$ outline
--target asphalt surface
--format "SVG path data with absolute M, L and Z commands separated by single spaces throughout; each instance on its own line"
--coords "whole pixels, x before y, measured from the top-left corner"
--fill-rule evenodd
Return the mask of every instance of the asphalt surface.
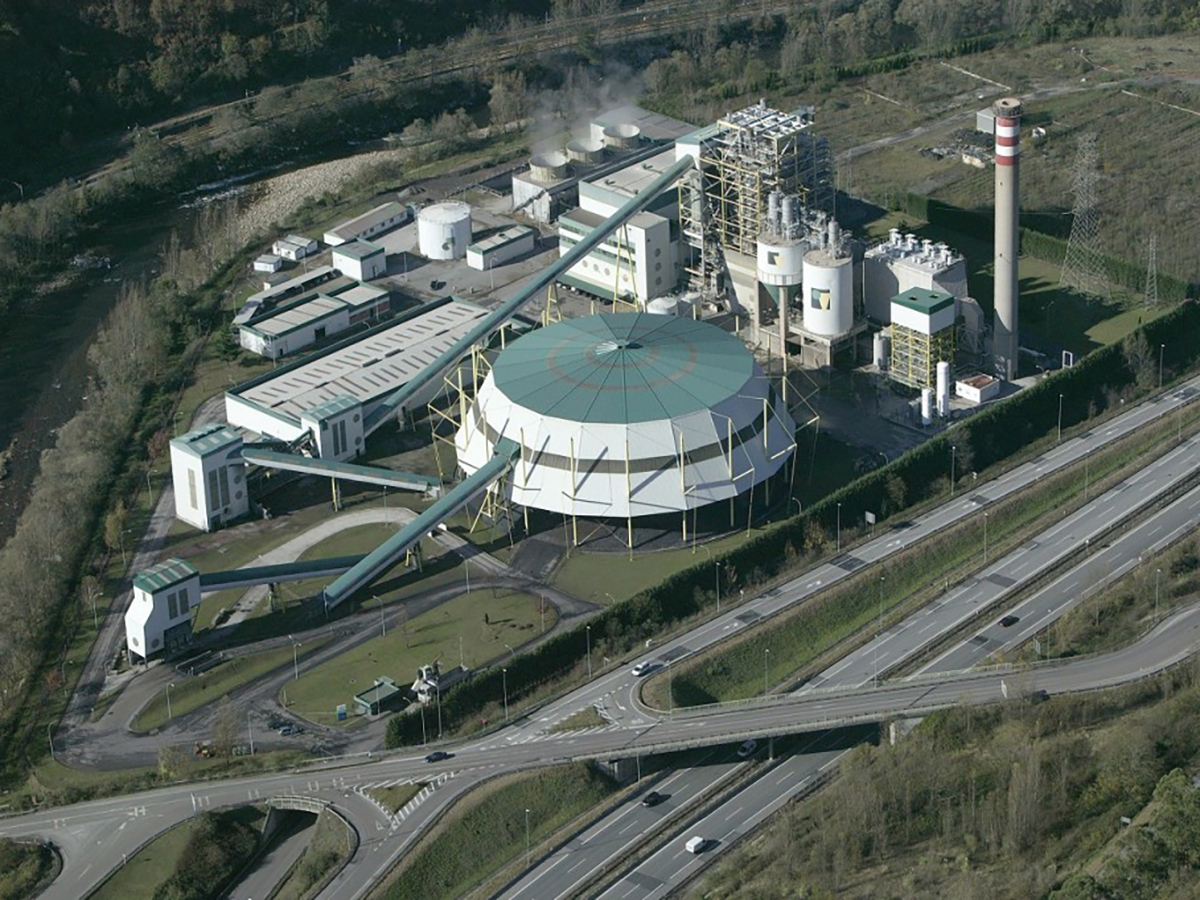
M 1022 588 L 1047 567 L 1057 563 L 1139 507 L 1170 488 L 1180 478 L 1200 469 L 1199 439 L 1192 438 L 985 569 L 937 601 L 904 620 L 818 675 L 797 693 L 806 693 L 823 688 L 862 686 L 874 682 L 989 605 Z M 1140 558 L 1169 543 L 1200 520 L 1200 491 L 1196 489 L 1103 549 L 1098 545 L 1094 554 L 1014 609 L 1022 627 L 1011 634 L 998 622 L 950 650 L 926 670 L 945 672 L 967 669 L 991 655 L 1019 644 L 1079 601 L 1083 587 L 1123 575 Z M 689 834 L 647 857 L 602 895 L 607 898 L 647 898 L 663 896 L 774 811 L 811 786 L 844 752 L 798 752 L 697 822 L 694 832 L 715 842 L 700 856 L 680 851 Z M 563 896 L 577 885 L 560 866 L 556 874 L 547 872 L 545 861 L 528 873 L 525 880 L 539 879 L 552 896 Z M 999 499 L 993 486 L 985 486 L 961 501 L 961 510 L 969 513 Z M 713 781 L 703 769 L 686 772 L 695 790 L 705 791 Z
M 471 785 L 500 771 L 571 759 L 624 758 L 640 753 L 739 740 L 742 736 L 763 736 L 922 713 L 960 702 L 993 702 L 1002 698 L 1003 672 L 942 675 L 930 680 L 836 692 L 823 690 L 715 711 L 700 710 L 662 719 L 633 703 L 635 681 L 625 666 L 596 680 L 512 728 L 462 747 L 451 761 L 429 765 L 419 756 L 335 761 L 327 770 L 313 769 L 170 788 L 15 817 L 0 824 L 0 835 L 36 835 L 53 840 L 64 854 L 64 874 L 42 895 L 49 899 L 82 897 L 115 862 L 157 833 L 199 809 L 251 802 L 279 794 L 304 794 L 328 799 L 352 821 L 363 839 L 359 851 L 322 897 L 360 897 L 388 868 L 432 818 Z M 646 654 L 646 659 L 673 660 L 703 647 L 773 611 L 789 606 L 871 563 L 974 512 L 979 507 L 956 501 L 917 518 L 906 529 L 888 532 L 766 594 Z M 1146 639 L 1120 653 L 1043 669 L 1022 676 L 1022 689 L 1081 690 L 1139 678 L 1194 651 L 1197 644 L 1200 608 L 1175 615 Z M 993 501 L 1034 483 L 1042 476 L 1182 405 L 1198 393 L 1200 378 L 1180 390 L 1141 405 L 978 488 Z M 353 788 L 364 782 L 429 775 L 452 771 L 456 776 L 402 820 L 391 819 Z M 547 727 L 592 704 L 613 718 L 614 725 L 587 733 L 547 734 Z
M 272 844 L 259 858 L 252 869 L 232 888 L 224 895 L 231 900 L 264 900 L 286 875 L 308 846 L 314 832 L 315 817 L 297 815 L 297 821 L 292 823 L 285 834 L 277 835 Z

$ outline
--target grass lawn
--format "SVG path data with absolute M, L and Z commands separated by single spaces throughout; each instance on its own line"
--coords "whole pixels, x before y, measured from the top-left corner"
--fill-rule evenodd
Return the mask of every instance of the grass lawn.
M 460 637 L 464 663 L 473 669 L 537 637 L 540 632 L 540 608 L 537 598 L 518 592 L 481 590 L 463 594 L 413 618 L 407 625 L 389 628 L 386 635 L 376 637 L 305 674 L 288 685 L 289 709 L 320 724 L 336 725 L 336 706 L 343 703 L 352 707 L 354 695 L 370 687 L 376 677 L 388 676 L 400 684 L 409 684 L 419 666 L 438 660 L 447 668 L 459 663 Z M 547 630 L 553 626 L 553 611 L 547 607 Z
M 211 702 L 216 701 L 230 692 L 294 660 L 293 648 L 289 646 L 235 657 L 198 676 L 190 677 L 180 676 L 170 691 L 171 711 L 174 716 L 180 716 Z M 146 705 L 133 721 L 131 728 L 137 732 L 146 732 L 161 726 L 168 721 L 166 695 L 165 689 Z M 328 641 L 328 637 L 322 636 L 308 640 L 298 651 L 301 657 L 318 649 Z
M 503 776 L 475 790 L 457 804 L 369 896 L 374 900 L 395 900 L 420 897 L 424 900 L 448 900 L 459 897 L 507 862 L 526 851 L 526 810 L 528 810 L 529 840 L 535 844 L 584 811 L 604 800 L 617 789 L 616 783 L 584 763 Z M 464 848 L 470 847 L 470 865 L 464 865 Z
M 412 782 L 381 788 L 373 788 L 367 791 L 369 795 L 393 814 L 400 810 L 426 786 L 426 782 Z
M 157 888 L 172 875 L 185 847 L 199 820 L 193 817 L 160 835 L 135 854 L 90 896 L 90 900 L 153 900 Z M 254 807 L 240 807 L 214 814 L 220 818 L 245 822 L 257 828 L 265 813 Z

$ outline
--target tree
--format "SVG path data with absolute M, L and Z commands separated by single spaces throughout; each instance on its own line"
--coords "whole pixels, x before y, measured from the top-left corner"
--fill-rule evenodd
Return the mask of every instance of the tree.
M 166 745 L 159 748 L 158 755 L 158 772 L 161 780 L 172 780 L 178 776 L 182 765 L 183 756 L 177 747 Z
M 893 472 L 887 478 L 884 485 L 885 501 L 884 516 L 895 514 L 905 507 L 907 489 L 904 480 Z
M 502 71 L 497 73 L 490 92 L 489 109 L 492 125 L 502 125 L 520 120 L 527 112 L 527 87 L 525 75 L 519 71 Z
M 1149 390 L 1157 384 L 1157 361 L 1147 338 L 1143 330 L 1139 329 L 1125 338 L 1122 348 L 1126 364 L 1139 389 L 1144 390 Z
M 123 553 L 123 536 L 128 518 L 128 511 L 123 500 L 119 500 L 114 508 L 107 513 L 104 522 L 104 539 L 106 547 L 111 551 L 121 549 Z

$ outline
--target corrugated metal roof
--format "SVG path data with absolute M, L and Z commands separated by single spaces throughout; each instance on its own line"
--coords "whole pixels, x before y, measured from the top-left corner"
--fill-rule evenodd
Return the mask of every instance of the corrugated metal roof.
M 133 579 L 134 586 L 148 593 L 153 593 L 181 582 L 199 574 L 195 567 L 183 560 L 176 558 L 169 558 L 137 574 Z
M 361 403 L 355 398 L 343 396 L 334 398 L 319 404 L 306 411 L 305 416 L 318 420 L 330 417 L 354 408 L 361 408 Z
M 346 257 L 361 260 L 386 252 L 383 247 L 365 240 L 356 240 L 333 248 L 332 252 L 334 256 L 340 255 Z
M 678 317 L 639 313 L 589 316 L 559 323 L 521 337 L 499 356 L 492 372 L 496 386 L 512 401 L 541 414 L 580 422 L 627 423 L 673 418 L 716 406 L 741 391 L 754 373 L 754 359 L 738 338 L 706 323 Z
M 211 423 L 172 439 L 171 444 L 186 450 L 197 456 L 203 457 L 215 453 L 236 442 L 242 440 L 242 436 L 226 425 L 219 423 Z
M 485 252 L 503 247 L 520 240 L 534 233 L 534 229 L 527 226 L 517 226 L 506 229 L 475 242 L 468 247 L 468 251 Z
M 947 293 L 918 288 L 913 288 L 892 298 L 891 302 L 926 315 L 931 315 L 954 304 L 954 297 Z

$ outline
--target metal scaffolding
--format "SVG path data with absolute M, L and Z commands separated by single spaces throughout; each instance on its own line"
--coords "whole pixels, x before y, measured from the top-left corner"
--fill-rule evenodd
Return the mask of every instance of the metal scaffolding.
M 936 366 L 939 361 L 954 362 L 956 349 L 956 327 L 951 325 L 937 332 L 929 334 L 893 323 L 891 341 L 890 377 L 900 383 L 915 389 L 934 386 L 936 382 Z

